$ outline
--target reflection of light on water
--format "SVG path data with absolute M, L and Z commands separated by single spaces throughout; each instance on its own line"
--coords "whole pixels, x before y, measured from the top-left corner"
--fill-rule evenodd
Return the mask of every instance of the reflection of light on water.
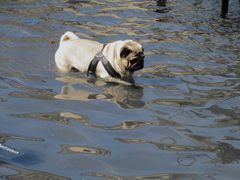
M 61 149 L 60 153 L 65 154 L 73 154 L 77 153 L 76 154 L 80 153 L 93 154 L 106 156 L 104 155 L 110 155 L 111 153 L 111 151 L 105 149 L 92 147 L 80 146 L 63 145 L 61 146 L 62 150 Z
M 17 154 L 19 154 L 19 152 L 13 149 L 8 147 L 1 144 L 0 145 L 0 149 L 4 150 L 10 153 Z
M 91 127 L 93 127 L 98 128 L 106 130 L 131 130 L 144 127 L 148 125 L 152 125 L 157 124 L 157 122 L 153 122 L 141 121 L 125 121 L 117 125 L 111 126 L 107 126 L 91 125 Z
M 52 112 L 48 113 L 36 113 L 18 114 L 12 114 L 10 115 L 19 118 L 37 119 L 42 120 L 52 121 L 56 121 L 60 123 L 68 125 L 71 124 L 70 121 L 71 120 L 79 121 L 80 122 L 87 125 L 88 123 L 88 118 L 86 116 L 70 112 Z

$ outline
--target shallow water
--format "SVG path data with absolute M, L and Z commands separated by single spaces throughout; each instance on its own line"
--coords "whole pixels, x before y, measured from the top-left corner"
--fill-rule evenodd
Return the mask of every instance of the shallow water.
M 169 0 L 166 4 L 153 1 L 136 0 L 132 1 L 112 1 L 108 0 L 98 1 L 64 0 L 45 1 L 23 0 L 16 1 L 2 0 L 0 4 L 0 141 L 0 178 L 5 179 L 176 179 L 238 179 L 240 175 L 239 169 L 240 149 L 240 22 L 240 3 L 236 0 L 230 1 L 228 19 L 220 19 L 220 1 L 192 0 Z M 134 75 L 136 86 L 107 82 L 101 79 L 91 82 L 85 75 L 77 73 L 61 74 L 55 69 L 54 54 L 58 46 L 59 37 L 67 30 L 75 31 L 81 37 L 95 40 L 105 43 L 121 39 L 134 39 L 143 44 L 145 51 L 145 68 Z M 3 146 L 19 152 L 18 153 L 8 152 Z

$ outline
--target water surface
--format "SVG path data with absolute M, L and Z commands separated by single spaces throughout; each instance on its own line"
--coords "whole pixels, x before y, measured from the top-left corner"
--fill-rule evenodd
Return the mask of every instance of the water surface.
M 240 5 L 238 0 L 230 0 L 228 19 L 220 19 L 220 1 L 192 0 L 169 0 L 166 4 L 155 1 L 132 0 L 120 1 L 105 0 L 101 1 L 62 0 L 46 1 L 22 0 L 17 1 L 1 0 L 0 6 L 0 144 L 15 150 L 20 154 L 13 154 L 0 148 L 0 178 L 5 179 L 169 179 L 238 179 L 240 175 L 239 169 L 240 149 L 240 20 Z M 121 39 L 133 39 L 143 44 L 145 51 L 145 68 L 134 75 L 135 86 L 110 82 L 100 79 L 91 82 L 84 74 L 76 73 L 62 74 L 57 71 L 54 62 L 54 56 L 60 36 L 67 30 L 75 32 L 81 37 L 99 41 L 105 43 Z

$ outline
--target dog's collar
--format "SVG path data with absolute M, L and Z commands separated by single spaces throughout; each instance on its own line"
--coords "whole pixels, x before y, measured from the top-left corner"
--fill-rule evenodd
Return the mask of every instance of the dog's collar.
M 105 69 L 110 76 L 114 78 L 121 78 L 121 75 L 117 72 L 115 70 L 107 59 L 103 54 L 103 51 L 106 45 L 107 44 L 104 44 L 102 50 L 96 54 L 94 58 L 90 63 L 88 67 L 87 75 L 91 75 L 95 77 L 96 77 L 96 69 L 99 61 L 101 61 Z

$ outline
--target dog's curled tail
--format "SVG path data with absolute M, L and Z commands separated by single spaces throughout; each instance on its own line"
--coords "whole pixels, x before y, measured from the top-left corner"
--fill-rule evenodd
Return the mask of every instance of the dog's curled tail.
M 60 44 L 65 41 L 79 39 L 79 37 L 75 34 L 72 32 L 68 31 L 66 32 L 62 35 L 60 40 Z

